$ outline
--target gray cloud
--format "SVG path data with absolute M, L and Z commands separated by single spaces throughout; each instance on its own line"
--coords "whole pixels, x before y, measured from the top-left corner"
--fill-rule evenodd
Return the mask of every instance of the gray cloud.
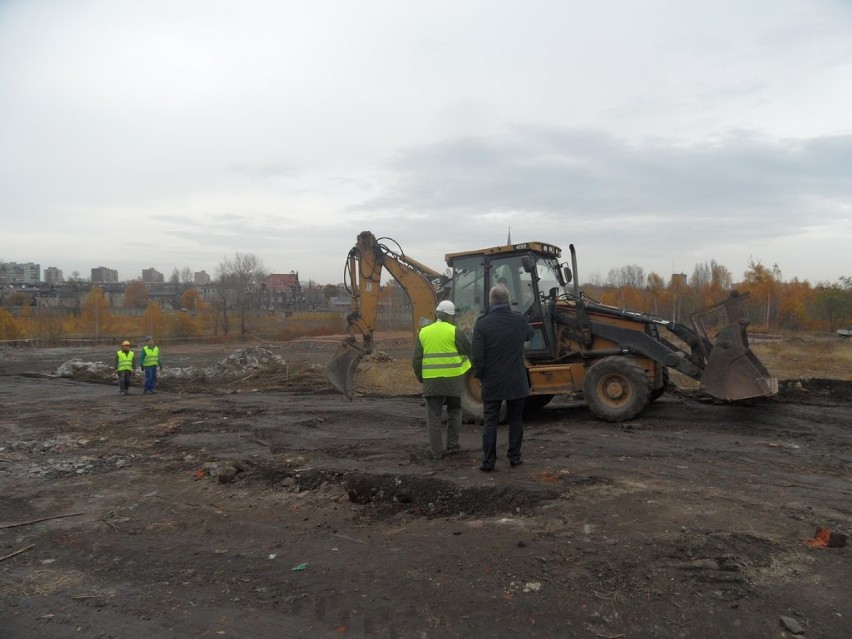
M 786 274 L 817 280 L 850 274 L 850 131 L 848 105 L 852 99 L 852 6 L 830 0 L 788 0 L 727 3 L 668 0 L 556 3 L 546 0 L 402 4 L 391 2 L 270 3 L 247 0 L 237 8 L 196 0 L 132 4 L 95 0 L 70 2 L 0 2 L 0 258 L 59 266 L 69 272 L 105 263 L 130 279 L 151 265 L 166 273 L 176 266 L 212 271 L 225 254 L 254 251 L 274 271 L 296 270 L 319 281 L 339 280 L 343 259 L 361 229 L 396 238 L 408 254 L 438 269 L 445 253 L 502 243 L 510 226 L 513 238 L 577 244 L 587 274 L 635 262 L 663 274 L 715 258 L 738 276 L 751 256 L 780 265 Z

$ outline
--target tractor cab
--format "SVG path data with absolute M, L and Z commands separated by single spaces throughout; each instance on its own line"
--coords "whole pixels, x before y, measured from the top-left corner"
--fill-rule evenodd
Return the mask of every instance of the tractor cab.
M 457 309 L 457 324 L 471 334 L 476 319 L 488 311 L 488 293 L 493 286 L 502 284 L 509 290 L 511 309 L 525 315 L 535 332 L 535 336 L 525 344 L 527 355 L 534 360 L 537 355 L 551 357 L 557 350 L 551 317 L 552 302 L 562 293 L 571 276 L 570 270 L 560 265 L 561 248 L 540 242 L 530 242 L 446 255 L 446 262 L 452 270 L 453 286 L 453 301 Z

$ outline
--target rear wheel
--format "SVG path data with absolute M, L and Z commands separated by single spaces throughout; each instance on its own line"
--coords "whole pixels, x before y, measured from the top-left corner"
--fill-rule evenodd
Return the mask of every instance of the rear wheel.
M 481 395 L 481 387 L 478 379 L 474 377 L 472 370 L 470 370 L 464 375 L 463 384 L 462 398 L 463 423 L 481 424 L 484 422 L 483 405 Z
M 650 401 L 650 386 L 644 369 L 631 359 L 619 356 L 610 356 L 595 362 L 586 373 L 584 384 L 584 395 L 587 406 L 597 416 L 607 421 L 614 422 L 632 419 L 644 410 Z
M 480 382 L 473 374 L 471 369 L 464 375 L 462 399 L 463 423 L 470 423 L 480 425 L 484 423 L 484 414 Z M 507 409 L 504 401 L 501 406 L 499 422 L 504 424 L 507 414 Z

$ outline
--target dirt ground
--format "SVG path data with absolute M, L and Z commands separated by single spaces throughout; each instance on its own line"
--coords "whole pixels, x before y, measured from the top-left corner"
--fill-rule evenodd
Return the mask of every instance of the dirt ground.
M 0 349 L 0 638 L 387 637 L 391 638 L 580 637 L 626 638 L 775 637 L 846 638 L 852 636 L 852 546 L 812 548 L 805 544 L 821 526 L 846 535 L 852 533 L 851 381 L 786 381 L 777 397 L 738 405 L 706 401 L 690 389 L 667 393 L 636 420 L 615 425 L 597 420 L 576 400 L 560 398 L 526 422 L 523 465 L 512 469 L 502 458 L 493 474 L 479 472 L 480 427 L 465 425 L 461 452 L 434 463 L 428 459 L 423 404 L 415 392 L 386 398 L 361 382 L 353 402 L 330 390 L 321 367 L 333 353 L 334 341 L 265 345 L 278 359 L 273 371 L 242 355 L 227 380 L 181 368 L 223 363 L 239 346 L 163 346 L 166 366 L 158 395 L 142 395 L 139 381 L 126 398 L 94 373 L 56 377 L 58 368 L 72 359 L 112 365 L 112 349 Z M 402 340 L 389 340 L 386 360 L 368 363 L 363 375 L 404 377 L 411 348 Z

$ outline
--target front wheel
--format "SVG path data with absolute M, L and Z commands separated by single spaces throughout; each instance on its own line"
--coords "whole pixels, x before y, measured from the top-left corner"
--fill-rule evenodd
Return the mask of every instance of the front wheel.
M 600 359 L 592 365 L 586 374 L 584 382 L 584 395 L 586 404 L 595 415 L 607 421 L 614 422 L 632 419 L 642 412 L 649 403 L 651 391 L 647 376 L 644 369 L 631 359 L 619 356 L 611 356 Z
M 670 376 L 668 368 L 663 366 L 664 367 L 658 367 L 658 372 L 659 380 L 655 380 L 657 387 L 651 390 L 650 401 L 653 402 L 663 395 L 667 390 L 670 382 Z

